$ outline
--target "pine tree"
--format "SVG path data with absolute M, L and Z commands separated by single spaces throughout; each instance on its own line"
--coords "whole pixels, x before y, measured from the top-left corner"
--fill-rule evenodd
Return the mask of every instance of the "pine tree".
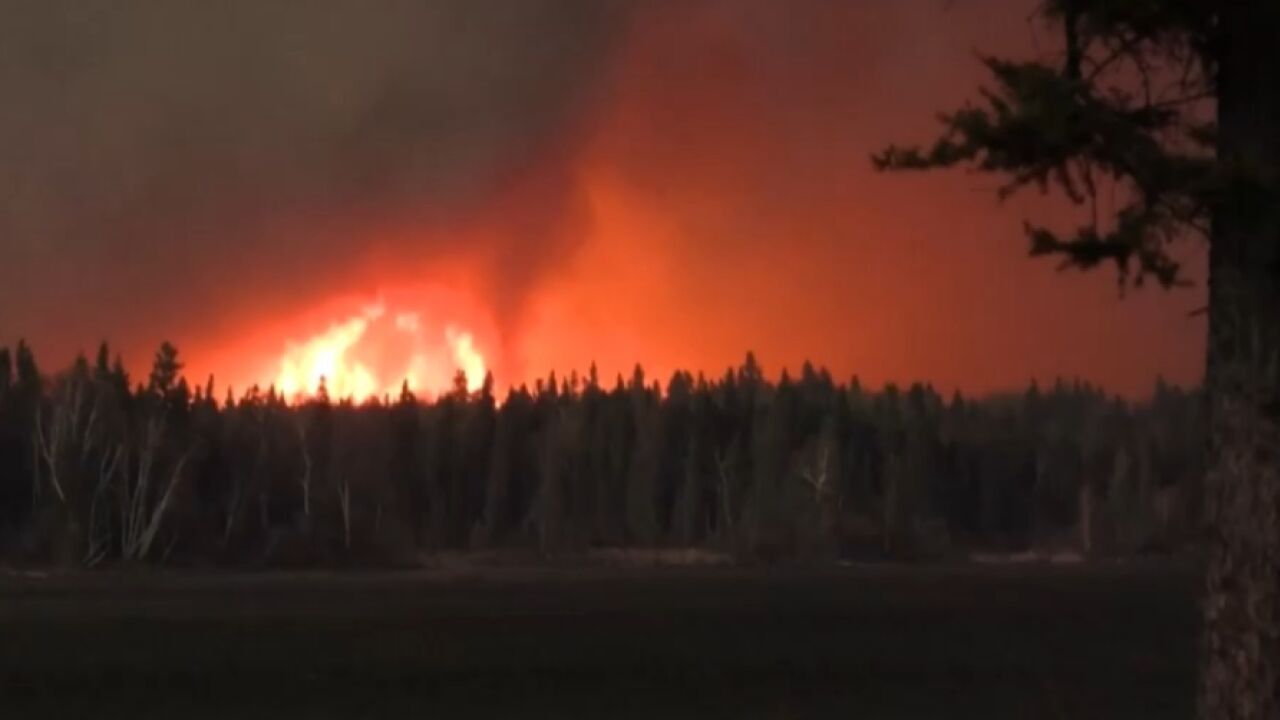
M 162 343 L 156 353 L 149 381 L 148 389 L 162 396 L 166 396 L 176 387 L 183 364 L 177 360 L 178 350 L 168 341 Z
M 1087 268 L 1112 262 L 1125 283 L 1152 279 L 1169 288 L 1187 280 L 1170 246 L 1188 236 L 1203 236 L 1209 243 L 1207 378 L 1211 450 L 1206 489 L 1212 526 L 1199 706 L 1202 719 L 1280 717 L 1280 573 L 1280 449 L 1280 290 L 1280 101 L 1279 4 L 1271 0 L 1185 0 L 1153 3 L 1140 0 L 1047 0 L 1040 9 L 1061 33 L 1062 56 L 1053 61 L 984 58 L 995 86 L 983 91 L 984 102 L 944 116 L 944 136 L 927 149 L 892 147 L 875 157 L 876 166 L 889 169 L 922 169 L 963 164 L 1006 177 L 1002 197 L 1027 186 L 1056 187 L 1072 202 L 1091 211 L 1092 220 L 1068 234 L 1027 223 L 1031 254 L 1060 256 L 1068 266 Z M 1098 212 L 1098 197 L 1115 189 L 1121 205 L 1111 216 Z

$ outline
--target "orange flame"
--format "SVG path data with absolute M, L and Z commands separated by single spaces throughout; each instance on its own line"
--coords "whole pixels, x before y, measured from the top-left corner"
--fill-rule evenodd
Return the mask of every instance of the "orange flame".
M 471 333 L 449 323 L 441 329 L 425 323 L 419 313 L 406 310 L 389 313 L 385 304 L 381 301 L 363 308 L 358 314 L 333 323 L 325 330 L 302 342 L 289 342 L 280 360 L 274 386 L 288 399 L 295 400 L 319 393 L 322 386 L 331 397 L 359 399 L 398 394 L 404 382 L 415 392 L 435 393 L 451 388 L 456 372 L 464 372 L 467 390 L 474 392 L 482 387 L 487 373 L 487 364 Z

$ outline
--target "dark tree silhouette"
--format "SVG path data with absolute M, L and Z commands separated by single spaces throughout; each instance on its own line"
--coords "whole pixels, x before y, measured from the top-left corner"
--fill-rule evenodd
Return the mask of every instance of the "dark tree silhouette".
M 218 404 L 212 380 L 191 393 L 172 346 L 157 353 L 149 384 L 136 386 L 104 346 L 92 365 L 83 358 L 53 377 L 40 377 L 29 349 L 20 345 L 0 378 L 0 557 L 7 562 L 93 566 L 127 563 L 314 565 L 416 564 L 421 553 L 464 551 L 558 555 L 694 547 L 748 563 L 798 558 L 922 560 L 990 550 L 1127 554 L 1184 547 L 1197 532 L 1188 509 L 1200 504 L 1203 421 L 1200 395 L 1158 384 L 1151 402 L 1131 405 L 1078 382 L 997 397 L 944 400 L 928 384 L 870 392 L 855 381 L 843 385 L 812 364 L 773 383 L 752 355 L 714 382 L 679 370 L 662 391 L 638 365 L 630 379 L 605 392 L 594 372 L 511 389 L 499 405 L 490 379 L 475 393 L 460 384 L 437 397 L 372 398 L 362 403 L 321 392 L 290 406 L 275 390 L 254 388 Z
M 919 169 L 965 165 L 1007 178 L 1001 197 L 1028 185 L 1057 189 L 1090 212 L 1091 220 L 1068 234 L 1028 223 L 1032 255 L 1062 255 L 1066 265 L 1087 268 L 1113 261 L 1124 284 L 1152 277 L 1166 287 L 1186 281 L 1171 246 L 1180 239 L 1200 235 L 1209 241 L 1209 334 L 1206 383 L 1211 443 L 1206 496 L 1211 525 L 1199 711 L 1203 718 L 1280 718 L 1280 326 L 1280 4 L 1272 0 L 1046 0 L 1040 15 L 1061 31 L 1061 56 L 1052 60 L 984 59 L 994 84 L 982 90 L 982 102 L 943 116 L 944 136 L 928 148 L 890 147 L 873 159 L 880 169 Z M 1109 215 L 1098 210 L 1099 195 L 1117 188 L 1121 202 Z M 1135 459 L 1146 468 L 1145 453 Z

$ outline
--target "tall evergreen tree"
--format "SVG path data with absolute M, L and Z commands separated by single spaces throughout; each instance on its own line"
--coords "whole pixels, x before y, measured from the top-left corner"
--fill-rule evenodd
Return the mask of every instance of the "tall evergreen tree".
M 967 165 L 1008 178 L 1002 197 L 1028 185 L 1056 186 L 1073 202 L 1091 210 L 1091 221 L 1067 234 L 1029 223 L 1027 230 L 1033 255 L 1060 255 L 1068 265 L 1087 268 L 1114 262 L 1123 282 L 1152 278 L 1168 287 L 1186 280 L 1171 244 L 1197 234 L 1209 242 L 1207 387 L 1211 446 L 1206 498 L 1213 529 L 1204 609 L 1205 635 L 1198 709 L 1202 718 L 1280 718 L 1280 485 L 1280 284 L 1280 82 L 1280 51 L 1280 4 L 1272 0 L 1045 0 L 1040 13 L 1061 32 L 1060 56 L 1050 61 L 985 58 L 994 86 L 983 91 L 983 103 L 943 116 L 944 136 L 927 149 L 891 147 L 874 159 L 879 168 L 914 169 Z M 1111 217 L 1098 212 L 1098 198 L 1116 187 L 1122 204 Z

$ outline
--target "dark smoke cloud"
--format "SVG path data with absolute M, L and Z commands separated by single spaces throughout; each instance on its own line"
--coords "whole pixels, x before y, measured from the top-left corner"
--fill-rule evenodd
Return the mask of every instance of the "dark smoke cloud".
M 537 260 L 557 253 L 545 245 L 571 237 L 553 227 L 573 204 L 572 142 L 629 13 L 622 0 L 306 0 L 38 0 L 0 0 L 0 339 L 7 343 L 23 334 L 57 357 L 106 336 L 128 347 L 142 347 L 196 325 L 224 337 L 255 310 L 288 307 L 329 284 L 339 283 L 376 240 L 362 229 L 399 222 L 425 229 L 414 241 L 390 249 L 393 261 L 428 259 L 463 251 L 449 228 L 466 223 L 495 196 L 514 197 L 507 220 L 520 231 L 490 234 L 498 279 L 512 305 L 540 267 Z M 521 190 L 522 172 L 536 165 L 539 177 Z

